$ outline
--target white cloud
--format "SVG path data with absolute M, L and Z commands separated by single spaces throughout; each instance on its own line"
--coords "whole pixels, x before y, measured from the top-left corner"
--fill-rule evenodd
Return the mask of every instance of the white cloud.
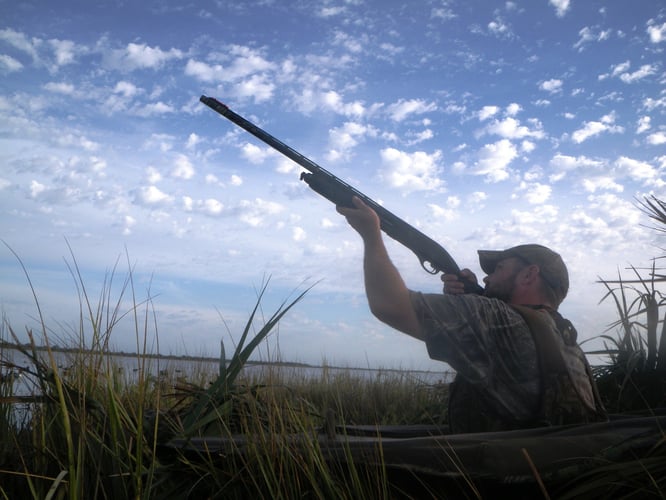
M 638 70 L 632 73 L 624 73 L 619 76 L 621 80 L 626 83 L 633 83 L 656 73 L 656 67 L 650 64 L 646 64 L 641 66 Z
M 498 182 L 507 179 L 509 176 L 508 167 L 513 160 L 517 157 L 517 149 L 508 139 L 502 139 L 494 143 L 485 145 L 478 153 L 478 159 L 472 170 L 472 174 L 485 176 L 488 182 Z
M 647 32 L 649 36 L 651 43 L 659 43 L 666 40 L 666 21 L 660 25 L 654 24 L 655 22 L 653 19 L 648 22 Z
M 550 161 L 550 165 L 555 172 L 555 176 L 557 180 L 561 180 L 568 172 L 580 170 L 584 171 L 589 170 L 596 171 L 604 168 L 606 164 L 602 161 L 593 159 L 583 156 L 575 157 L 558 153 Z
M 160 189 L 153 185 L 149 186 L 143 187 L 138 191 L 137 201 L 139 201 L 143 204 L 150 205 L 159 205 L 169 203 L 173 201 L 173 197 L 161 191 Z
M 138 116 L 146 117 L 165 114 L 172 113 L 176 111 L 171 105 L 158 101 L 160 102 L 146 104 L 133 109 L 132 112 Z
M 262 225 L 267 217 L 281 213 L 285 209 L 282 205 L 278 203 L 264 200 L 260 198 L 251 201 L 247 200 L 242 200 L 239 205 L 240 214 L 239 219 L 248 225 L 255 227 Z
M 50 39 L 49 43 L 53 49 L 56 61 L 55 61 L 57 68 L 65 65 L 74 63 L 75 57 L 79 51 L 79 47 L 73 42 L 69 40 Z
M 129 43 L 126 48 L 125 59 L 130 65 L 136 68 L 148 68 L 153 69 L 161 67 L 164 63 L 172 59 L 178 59 L 182 58 L 183 54 L 179 49 L 172 49 L 164 51 L 158 47 L 152 47 L 142 44 Z
M 231 45 L 222 52 L 216 55 L 225 65 L 218 63 L 208 63 L 190 59 L 186 62 L 185 74 L 206 82 L 236 82 L 245 81 L 253 75 L 257 77 L 259 81 L 265 82 L 266 76 L 277 68 L 275 64 L 265 59 L 261 52 L 249 47 L 238 45 Z
M 657 169 L 648 163 L 646 162 L 623 156 L 616 160 L 615 165 L 621 173 L 623 173 L 633 180 L 642 182 L 646 185 L 652 185 L 662 187 L 666 184 L 666 180 L 662 179 Z
M 162 176 L 161 174 L 155 167 L 149 166 L 146 170 L 146 175 L 147 181 L 151 184 L 156 184 L 162 180 Z
M 533 183 L 521 182 L 518 190 L 524 193 L 526 201 L 531 204 L 544 204 L 550 197 L 553 189 L 549 185 L 536 182 Z
M 35 62 L 39 60 L 38 52 L 37 48 L 42 44 L 42 40 L 35 38 L 30 39 L 23 33 L 14 30 L 10 28 L 0 30 L 0 40 L 4 41 L 19 50 L 29 55 Z
M 30 193 L 31 197 L 35 198 L 41 194 L 42 192 L 46 191 L 47 187 L 43 184 L 35 180 L 32 180 L 30 184 Z
M 643 116 L 639 118 L 637 125 L 636 134 L 640 134 L 645 132 L 651 128 L 651 118 L 648 116 Z
M 431 18 L 438 18 L 447 21 L 451 20 L 456 18 L 457 16 L 452 10 L 444 6 L 440 7 L 431 9 Z
M 616 77 L 625 83 L 629 84 L 634 83 L 656 73 L 657 71 L 657 66 L 650 64 L 643 64 L 637 71 L 630 73 L 629 70 L 631 66 L 630 60 L 625 62 L 612 66 L 610 76 Z M 609 75 L 602 75 L 598 78 L 601 80 L 605 79 Z
M 485 127 L 484 131 L 487 133 L 497 135 L 504 138 L 511 139 L 520 139 L 529 137 L 537 139 L 541 139 L 545 137 L 545 134 L 541 128 L 541 123 L 535 123 L 536 128 L 532 130 L 525 126 L 520 124 L 518 120 L 512 117 L 508 117 L 502 120 L 495 120 L 490 124 Z
M 611 34 L 611 30 L 604 30 L 597 32 L 595 32 L 594 28 L 584 27 L 579 32 L 580 39 L 574 44 L 574 48 L 578 48 L 579 52 L 583 50 L 585 45 L 592 42 L 600 42 L 609 39 Z
M 0 54 L 0 72 L 15 72 L 19 71 L 24 68 L 22 63 L 10 56 L 2 54 Z
M 456 209 L 459 204 L 459 199 L 455 198 L 452 199 L 457 200 L 457 203 L 450 203 L 451 198 L 449 201 L 448 206 L 444 207 L 434 203 L 427 204 L 427 206 L 434 217 L 446 221 L 452 221 L 459 218 L 459 211 Z
M 421 114 L 433 111 L 437 109 L 436 103 L 429 103 L 421 99 L 412 99 L 408 100 L 400 99 L 399 101 L 388 106 L 387 110 L 392 120 L 398 122 L 402 121 L 412 114 Z
M 513 36 L 510 26 L 504 21 L 500 18 L 496 18 L 488 23 L 488 31 L 492 34 L 498 36 L 509 37 Z
M 622 126 L 614 125 L 615 119 L 615 113 L 610 113 L 601 117 L 600 121 L 595 121 L 585 122 L 581 128 L 573 132 L 571 137 L 572 137 L 573 142 L 579 144 L 592 137 L 598 136 L 603 133 L 623 133 L 624 129 Z
M 666 97 L 661 97 L 663 98 L 655 99 L 651 98 L 647 98 L 643 101 L 643 105 L 648 111 L 652 111 L 658 108 L 666 108 Z
M 582 187 L 587 192 L 593 193 L 599 190 L 608 191 L 623 192 L 624 187 L 615 180 L 613 176 L 597 176 L 593 177 L 586 177 L 581 180 Z
M 539 84 L 539 88 L 552 94 L 558 93 L 562 91 L 563 84 L 562 80 L 556 79 L 551 79 L 542 82 Z
M 264 102 L 270 99 L 273 95 L 275 87 L 271 80 L 269 75 L 263 74 L 255 74 L 246 79 L 236 83 L 231 94 L 235 97 L 245 98 L 249 97 L 253 98 L 256 103 Z
M 517 115 L 521 110 L 522 112 L 522 107 L 520 104 L 516 103 L 512 103 L 507 106 L 506 110 L 506 114 L 509 116 L 513 116 Z
M 297 227 L 292 228 L 292 239 L 295 241 L 303 241 L 307 238 L 307 234 L 305 230 L 301 227 L 295 226 Z
M 221 214 L 224 210 L 224 204 L 218 200 L 213 198 L 210 198 L 203 201 L 202 206 L 203 212 L 211 216 L 217 216 Z
M 266 147 L 262 148 L 253 143 L 245 142 L 241 147 L 241 153 L 242 157 L 254 164 L 260 164 L 264 162 L 267 158 L 276 155 L 275 151 L 271 147 Z
M 556 15 L 559 17 L 563 17 L 570 8 L 570 0 L 549 0 L 549 3 L 555 7 L 556 11 Z
M 646 139 L 646 142 L 651 145 L 661 145 L 666 144 L 666 132 L 662 131 L 659 131 L 648 135 Z
M 480 121 L 484 121 L 493 116 L 497 114 L 500 110 L 501 109 L 497 106 L 493 106 L 489 105 L 488 106 L 484 106 L 478 113 L 478 117 Z
M 122 80 L 118 82 L 114 87 L 113 92 L 117 94 L 122 94 L 124 97 L 129 98 L 133 97 L 139 93 L 139 90 L 133 83 Z
M 130 43 L 123 49 L 111 50 L 107 55 L 106 64 L 114 69 L 121 71 L 131 71 L 141 69 L 151 69 L 155 70 L 164 66 L 168 61 L 181 59 L 184 55 L 179 49 L 172 48 L 167 51 L 162 50 L 158 47 L 151 47 L 145 44 Z
M 49 82 L 44 85 L 45 90 L 55 93 L 66 95 L 75 95 L 75 87 L 71 83 L 59 82 Z
M 175 166 L 171 173 L 173 177 L 185 179 L 191 179 L 195 175 L 195 171 L 194 167 L 187 156 L 179 154 L 174 162 Z
M 364 136 L 368 135 L 372 136 L 376 135 L 376 129 L 366 125 L 355 122 L 345 122 L 342 127 L 335 128 L 329 131 L 329 144 L 330 148 L 327 154 L 327 158 L 332 161 L 343 159 L 349 159 L 353 149 Z
M 381 151 L 381 158 L 385 168 L 380 176 L 391 186 L 409 191 L 419 191 L 436 190 L 442 186 L 442 182 L 438 177 L 440 169 L 439 164 L 442 156 L 440 150 L 430 154 L 419 151 L 410 154 L 393 148 L 386 148 Z

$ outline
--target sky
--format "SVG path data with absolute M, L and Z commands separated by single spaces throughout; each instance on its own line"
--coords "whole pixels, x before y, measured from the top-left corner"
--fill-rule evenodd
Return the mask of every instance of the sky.
M 532 243 L 544 244 L 561 253 L 569 268 L 572 288 L 560 311 L 575 323 L 585 347 L 599 345 L 598 337 L 617 316 L 598 279 L 632 278 L 631 267 L 648 268 L 666 245 L 636 202 L 651 196 L 666 199 L 666 5 L 662 1 L 522 0 L 495 2 L 484 0 L 273 0 L 37 2 L 0 0 L 0 301 L 6 338 L 9 324 L 23 339 L 27 328 L 39 333 L 41 313 L 52 343 L 93 342 L 86 297 L 102 326 L 114 322 L 108 345 L 120 350 L 152 349 L 165 354 L 218 355 L 221 340 L 229 352 L 241 334 L 263 286 L 260 312 L 266 317 L 308 289 L 257 354 L 260 358 L 344 366 L 440 370 L 445 365 L 429 360 L 424 345 L 379 323 L 369 312 L 363 289 L 361 240 L 331 204 L 298 179 L 301 168 L 199 102 L 200 94 L 215 97 L 442 244 L 461 266 L 482 276 L 475 251 Z M 387 238 L 390 255 L 411 289 L 441 293 L 441 278 L 425 273 L 413 253 Z

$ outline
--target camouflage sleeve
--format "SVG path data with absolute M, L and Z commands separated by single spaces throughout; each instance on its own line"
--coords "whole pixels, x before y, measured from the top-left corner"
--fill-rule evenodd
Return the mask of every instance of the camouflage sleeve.
M 422 327 L 429 356 L 434 359 L 446 362 L 461 376 L 499 404 L 514 413 L 521 413 L 518 407 L 525 406 L 526 413 L 532 410 L 538 398 L 539 385 L 538 364 L 535 345 L 528 326 L 518 313 L 501 301 L 475 295 L 425 294 L 411 291 L 412 304 Z

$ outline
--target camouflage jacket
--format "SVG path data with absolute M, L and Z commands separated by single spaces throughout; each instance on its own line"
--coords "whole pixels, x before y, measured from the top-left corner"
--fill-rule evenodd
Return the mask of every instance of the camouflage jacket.
M 473 295 L 425 294 L 411 291 L 411 300 L 422 327 L 430 358 L 447 362 L 457 373 L 449 398 L 449 421 L 452 432 L 481 432 L 506 430 L 552 424 L 581 422 L 590 420 L 590 411 L 576 391 L 582 391 L 585 400 L 592 401 L 593 383 L 587 375 L 584 355 L 573 339 L 572 347 L 567 350 L 555 323 L 546 312 L 534 312 L 540 320 L 537 324 L 530 313 L 532 329 L 523 315 L 525 312 L 496 299 Z M 557 344 L 557 351 L 562 355 L 556 360 L 567 359 L 572 369 L 551 374 L 543 370 L 561 366 L 549 358 L 544 361 L 535 341 L 535 324 L 546 331 L 545 335 L 552 341 L 554 334 L 558 340 L 546 344 L 550 348 Z

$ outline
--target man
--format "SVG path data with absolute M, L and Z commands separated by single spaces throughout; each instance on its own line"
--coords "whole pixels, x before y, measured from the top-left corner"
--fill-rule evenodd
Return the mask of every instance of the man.
M 567 292 L 569 284 L 567 269 L 560 256 L 551 250 L 539 245 L 524 245 L 503 251 L 479 251 L 481 268 L 487 273 L 484 295 L 463 294 L 461 282 L 454 276 L 443 276 L 446 294 L 425 294 L 409 290 L 391 260 L 384 245 L 378 215 L 357 197 L 352 200 L 356 208 L 338 207 L 338 211 L 360 235 L 364 243 L 363 265 L 366 292 L 371 312 L 381 321 L 425 343 L 431 358 L 446 362 L 458 373 L 449 397 L 449 422 L 452 433 L 506 430 L 544 425 L 586 422 L 603 418 L 603 408 L 599 402 L 585 357 L 576 343 L 576 332 L 572 325 L 556 312 Z M 460 276 L 476 281 L 472 273 L 466 269 Z

